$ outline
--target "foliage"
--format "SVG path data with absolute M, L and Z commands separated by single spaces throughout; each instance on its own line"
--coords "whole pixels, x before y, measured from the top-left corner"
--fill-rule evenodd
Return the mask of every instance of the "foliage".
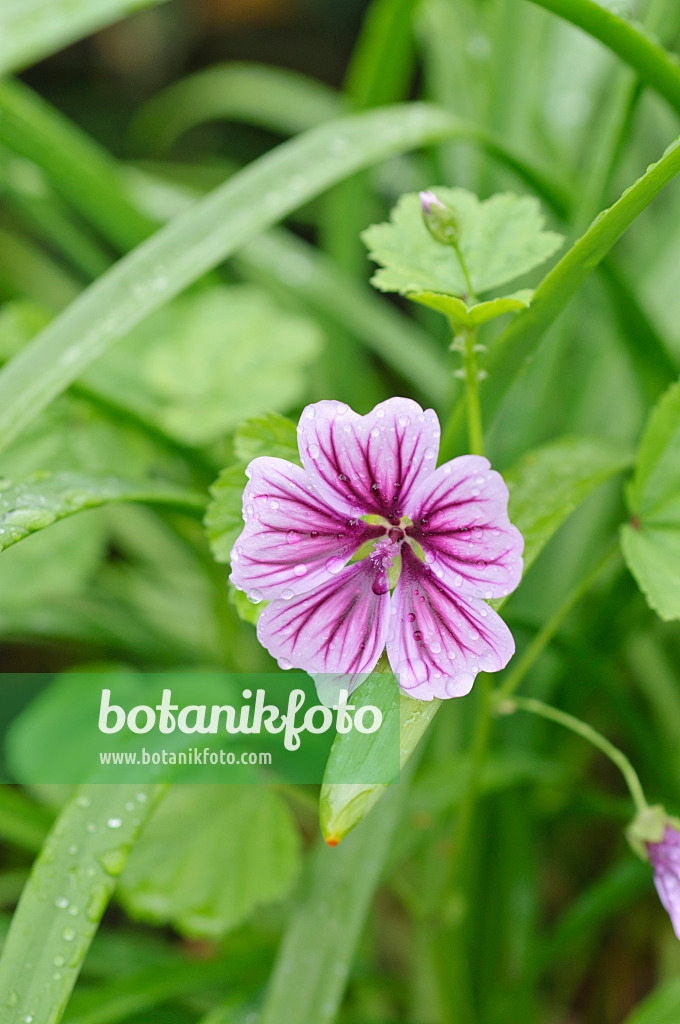
M 633 809 L 619 780 L 583 742 L 591 721 L 631 759 L 651 797 L 677 816 L 680 634 L 680 296 L 677 288 L 680 149 L 680 9 L 674 0 L 637 0 L 628 13 L 594 0 L 371 0 L 362 24 L 352 20 L 360 5 L 257 4 L 257 18 L 285 18 L 275 29 L 236 24 L 248 5 L 183 5 L 141 0 L 7 0 L 0 4 L 0 393 L 0 635 L 7 715 L 26 705 L 7 735 L 1 769 L 45 776 L 43 784 L 0 787 L 0 891 L 6 936 L 0 964 L 0 1024 L 127 1024 L 318 1024 L 579 1022 L 653 1024 L 678 1020 L 680 958 L 644 864 L 635 862 L 622 837 Z M 440 461 L 481 446 L 509 485 L 511 518 L 525 536 L 525 574 L 518 592 L 500 604 L 517 641 L 517 656 L 499 680 L 480 677 L 468 698 L 425 704 L 398 692 L 391 673 L 376 671 L 353 699 L 379 704 L 402 752 L 398 785 L 338 784 L 336 770 L 372 763 L 372 737 L 336 736 L 323 786 L 256 784 L 143 786 L 49 785 L 52 744 L 88 765 L 102 742 L 87 729 L 100 695 L 87 682 L 90 672 L 127 671 L 132 701 L 138 675 L 180 671 L 190 700 L 191 672 L 217 668 L 232 677 L 273 669 L 252 629 L 261 611 L 226 582 L 230 550 L 241 529 L 246 466 L 261 455 L 299 463 L 295 423 L 306 403 L 337 397 L 361 412 L 397 393 L 434 407 L 444 428 Z M 425 227 L 418 192 L 432 189 L 460 219 L 459 249 L 436 242 Z M 51 674 L 40 694 L 31 696 L 37 672 Z M 549 708 L 542 720 L 520 712 Z

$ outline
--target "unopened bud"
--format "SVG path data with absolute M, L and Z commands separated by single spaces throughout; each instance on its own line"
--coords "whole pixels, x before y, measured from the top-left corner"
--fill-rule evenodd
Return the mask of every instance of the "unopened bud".
M 448 245 L 455 245 L 459 242 L 461 228 L 458 216 L 454 210 L 442 202 L 431 190 L 419 192 L 422 208 L 423 220 L 426 227 L 434 239 L 441 244 Z

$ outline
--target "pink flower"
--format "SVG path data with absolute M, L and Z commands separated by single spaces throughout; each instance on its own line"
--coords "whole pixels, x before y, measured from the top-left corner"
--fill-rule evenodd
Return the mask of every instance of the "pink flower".
M 670 917 L 676 935 L 680 940 L 680 832 L 667 824 L 664 835 L 660 842 L 647 842 L 647 848 L 654 871 L 654 881 L 660 900 Z
M 506 624 L 483 600 L 508 595 L 521 580 L 523 538 L 507 518 L 508 489 L 484 457 L 465 454 L 435 469 L 441 432 L 436 414 L 405 398 L 392 398 L 362 417 L 338 401 L 323 401 L 305 408 L 297 429 L 302 468 L 279 458 L 259 457 L 250 464 L 243 502 L 244 529 L 232 550 L 232 582 L 253 600 L 270 599 L 258 622 L 258 639 L 283 668 L 297 667 L 313 674 L 346 675 L 355 686 L 377 663 L 384 649 L 403 689 L 423 700 L 468 694 L 477 672 L 502 670 L 514 652 L 514 641 Z

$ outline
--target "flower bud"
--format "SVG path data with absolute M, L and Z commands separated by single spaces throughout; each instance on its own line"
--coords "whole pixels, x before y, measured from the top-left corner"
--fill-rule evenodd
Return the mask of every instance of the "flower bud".
M 456 245 L 460 239 L 461 227 L 459 217 L 453 209 L 442 202 L 431 190 L 419 192 L 422 208 L 423 220 L 427 229 L 434 239 L 441 244 L 448 245 Z

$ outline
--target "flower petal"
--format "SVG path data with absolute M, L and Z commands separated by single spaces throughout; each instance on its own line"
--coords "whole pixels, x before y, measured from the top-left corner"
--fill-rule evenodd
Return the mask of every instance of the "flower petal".
M 384 532 L 361 521 L 337 513 L 323 501 L 302 468 L 279 458 L 260 457 L 252 461 L 247 470 L 250 478 L 244 491 L 243 501 L 244 529 L 233 548 L 231 582 L 255 600 L 285 598 L 310 591 L 336 574 L 366 540 Z
M 412 493 L 406 511 L 415 524 L 407 529 L 407 533 L 421 544 L 426 561 L 436 563 L 446 574 L 444 578 L 462 594 L 487 599 L 505 596 L 513 591 L 520 582 L 523 566 L 522 555 L 524 543 L 521 533 L 508 520 L 508 489 L 499 473 L 491 470 L 488 460 L 480 456 L 467 455 L 448 461 L 419 483 Z
M 417 480 L 430 474 L 436 464 L 440 437 L 439 421 L 433 410 L 424 411 L 417 403 L 405 398 L 392 398 L 378 405 L 366 416 L 359 415 L 340 402 L 324 401 L 308 406 L 303 412 L 298 428 L 298 437 L 301 459 L 319 491 L 332 506 L 351 516 L 375 514 L 398 520 Z
M 405 544 L 402 549 L 402 572 L 392 598 L 392 617 L 387 643 L 387 653 L 392 670 L 398 675 L 400 686 L 412 696 L 425 700 L 462 696 L 469 692 L 479 671 L 497 671 L 505 667 L 515 650 L 513 637 L 503 620 L 482 601 L 461 594 L 437 576 L 432 568 L 418 559 Z
M 654 869 L 654 881 L 660 900 L 670 917 L 676 935 L 680 940 L 680 833 L 668 826 L 664 838 L 660 843 L 649 843 L 648 848 L 651 862 Z
M 389 618 L 389 587 L 386 573 L 377 559 L 366 558 L 351 565 L 310 593 L 291 600 L 277 600 L 267 606 L 258 620 L 257 633 L 260 643 L 277 659 L 282 668 L 299 668 L 309 673 L 343 674 L 350 677 L 350 688 L 356 684 L 356 677 L 369 672 L 375 667 L 384 648 Z

